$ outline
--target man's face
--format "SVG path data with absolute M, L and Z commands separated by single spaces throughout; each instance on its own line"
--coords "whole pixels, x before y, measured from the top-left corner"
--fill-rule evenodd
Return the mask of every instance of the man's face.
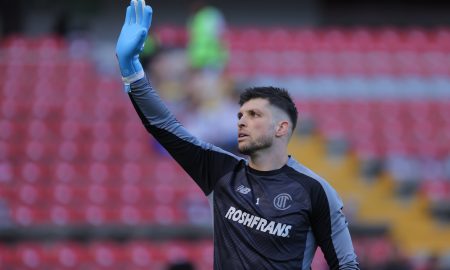
M 271 147 L 275 136 L 275 130 L 272 111 L 269 102 L 265 99 L 257 98 L 248 101 L 242 105 L 238 114 L 238 148 L 241 153 L 249 156 L 259 150 L 266 149 Z

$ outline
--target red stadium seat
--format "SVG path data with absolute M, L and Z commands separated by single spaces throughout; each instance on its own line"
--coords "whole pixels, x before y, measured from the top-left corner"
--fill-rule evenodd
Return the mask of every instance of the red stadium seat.
M 291 50 L 299 51 L 304 52 L 309 52 L 313 50 L 317 49 L 318 46 L 319 34 L 315 31 L 311 29 L 303 28 L 305 29 L 296 29 L 291 32 L 291 34 L 293 38 L 288 46 Z
M 61 161 L 69 162 L 73 162 L 77 160 L 82 157 L 80 151 L 80 144 L 82 143 L 77 143 L 77 141 L 71 140 L 63 140 L 59 142 L 57 142 L 55 147 L 57 148 L 55 153 Z
M 15 251 L 16 255 L 19 260 L 20 269 L 45 269 L 47 264 L 45 251 L 43 246 L 38 244 L 31 243 L 22 244 L 18 245 Z
M 114 243 L 110 242 L 94 242 L 89 245 L 88 250 L 89 257 L 95 269 L 106 269 L 121 268 L 124 261 L 125 255 L 120 249 L 119 246 Z
M 118 223 L 119 217 L 118 213 L 118 209 L 112 207 L 108 207 L 104 206 L 105 207 L 90 205 L 85 206 L 80 206 L 82 215 L 83 214 L 85 223 L 94 226 L 100 226 L 108 224 L 113 224 Z
M 33 207 L 21 205 L 20 204 L 12 205 L 12 216 L 13 222 L 20 226 L 26 226 L 41 225 L 48 224 L 49 220 L 48 211 L 44 208 Z
M 106 181 L 112 177 L 113 175 L 112 173 L 114 168 L 106 163 L 100 162 L 93 162 L 87 166 L 87 181 L 91 183 L 102 183 Z
M 31 207 L 42 207 L 46 206 L 48 202 L 47 197 L 48 199 L 48 195 L 45 189 L 40 186 L 42 185 L 32 185 L 24 183 L 25 184 L 19 185 L 17 189 L 15 189 L 15 192 L 17 192 L 17 203 L 30 206 Z
M 374 36 L 370 30 L 365 28 L 359 28 L 349 32 L 349 39 L 347 44 L 347 48 L 353 50 L 366 52 L 370 50 L 373 50 L 374 42 Z
M 152 153 L 150 152 L 152 151 L 148 145 L 149 144 L 145 141 L 127 140 L 124 145 L 120 145 L 123 149 L 121 158 L 125 161 L 129 161 L 134 162 L 141 160 L 146 157 L 150 157 Z
M 83 213 L 78 209 L 79 205 L 72 206 L 68 206 L 54 205 L 49 208 L 49 220 L 53 225 L 58 226 L 62 226 L 79 225 L 85 222 L 84 221 Z
M 10 164 L 8 163 L 12 160 L 12 156 L 15 155 L 19 154 L 18 151 L 14 151 L 14 150 L 11 144 L 4 142 L 6 141 L 1 140 L 0 143 L 0 169 L 1 167 L 0 172 L 3 168 L 5 171 L 7 168 L 11 168 Z M 5 181 L 9 179 L 10 178 L 6 176 L 10 174 L 7 174 L 3 175 L 0 173 L 0 182 Z
M 66 162 L 60 161 L 62 162 L 55 161 L 53 164 L 49 173 L 51 182 L 55 184 L 62 183 L 73 183 L 77 182 L 78 183 L 82 183 L 84 179 L 80 177 L 79 176 L 79 169 L 72 163 Z
M 123 164 L 121 168 L 120 176 L 123 182 L 135 183 L 143 181 L 144 173 L 142 166 L 140 166 L 133 162 L 128 162 L 124 164 Z
M 125 269 L 157 269 L 162 268 L 166 264 L 164 260 L 160 255 L 164 251 L 159 250 L 153 245 L 149 242 L 145 241 L 133 241 L 126 244 L 124 248 L 126 257 L 126 262 L 127 260 L 129 266 Z
M 268 32 L 265 36 L 265 42 L 262 43 L 263 49 L 270 50 L 274 52 L 278 52 L 287 50 L 288 48 L 287 44 L 291 44 L 293 36 L 290 33 L 289 29 L 285 28 L 275 28 L 268 30 Z
M 20 164 L 21 166 L 19 167 L 21 179 L 26 182 L 37 184 L 38 183 L 42 184 L 46 182 L 49 179 L 45 179 L 45 172 L 46 168 L 41 164 L 36 162 L 33 162 L 29 161 L 31 162 L 26 162 L 22 164 Z
M 184 222 L 185 224 L 186 220 L 186 219 L 182 212 L 181 212 L 177 209 L 169 205 L 157 205 L 152 207 L 152 217 L 151 219 L 153 224 L 179 224 Z
M 144 191 L 147 189 L 143 189 L 141 186 L 134 184 L 125 184 L 120 187 L 120 188 L 118 192 L 118 196 L 120 196 L 120 201 L 125 205 L 134 205 L 138 204 L 143 203 L 145 199 L 149 195 Z
M 18 264 L 17 259 L 17 257 L 14 251 L 12 246 L 8 244 L 2 243 L 2 245 L 0 245 L 0 268 L 3 269 L 12 269 Z
M 48 124 L 46 122 L 38 120 L 31 120 L 28 124 L 28 134 L 29 139 L 34 139 L 39 140 L 48 139 L 50 135 L 50 130 Z
M 232 50 L 241 50 L 250 51 L 261 48 L 260 45 L 264 43 L 264 33 L 260 29 L 248 27 L 249 28 L 237 29 L 229 29 L 234 33 L 229 34 L 230 42 L 230 46 Z
M 87 250 L 83 245 L 73 242 L 56 242 L 49 246 L 46 251 L 47 255 L 46 256 L 50 269 L 62 269 L 66 270 L 85 269 L 91 262 Z
M 347 46 L 347 41 L 348 37 L 347 36 L 347 32 L 341 29 L 337 28 L 332 28 L 324 30 L 320 34 L 320 40 L 319 38 L 320 46 L 319 48 L 320 50 L 336 52 L 345 49 Z
M 15 127 L 13 121 L 8 120 L 4 119 L 0 119 L 0 139 L 3 141 L 10 141 L 10 139 L 12 139 L 15 134 Z
M 187 43 L 187 35 L 184 29 L 176 26 L 171 26 L 167 25 L 165 26 L 161 26 L 155 29 L 155 35 L 159 40 L 164 47 L 181 48 L 185 47 Z

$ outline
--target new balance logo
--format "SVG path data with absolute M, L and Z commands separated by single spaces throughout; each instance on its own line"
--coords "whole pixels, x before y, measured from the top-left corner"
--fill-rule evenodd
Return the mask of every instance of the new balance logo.
M 248 194 L 251 190 L 251 189 L 242 185 L 240 185 L 240 186 L 236 188 L 236 191 L 240 192 L 242 194 Z

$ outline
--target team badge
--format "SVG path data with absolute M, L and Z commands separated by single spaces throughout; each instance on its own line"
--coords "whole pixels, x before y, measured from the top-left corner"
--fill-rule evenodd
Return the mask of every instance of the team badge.
M 273 203 L 274 207 L 279 210 L 286 210 L 290 208 L 292 204 L 292 200 L 293 202 L 291 195 L 290 195 L 286 193 L 283 193 L 278 195 L 274 198 Z

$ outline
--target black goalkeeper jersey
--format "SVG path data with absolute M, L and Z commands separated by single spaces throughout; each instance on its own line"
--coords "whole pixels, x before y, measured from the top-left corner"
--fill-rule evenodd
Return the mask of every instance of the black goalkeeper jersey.
M 169 111 L 163 103 L 158 95 L 151 87 L 147 79 L 144 78 L 131 84 L 130 98 L 145 127 L 161 144 L 192 178 L 207 196 L 213 211 L 214 235 L 214 270 L 242 270 L 309 269 L 317 247 L 321 248 L 331 269 L 359 269 L 345 218 L 342 212 L 343 205 L 336 192 L 326 181 L 290 157 L 286 165 L 275 171 L 258 171 L 249 167 L 246 160 L 225 151 L 211 144 L 205 143 L 188 133 Z

